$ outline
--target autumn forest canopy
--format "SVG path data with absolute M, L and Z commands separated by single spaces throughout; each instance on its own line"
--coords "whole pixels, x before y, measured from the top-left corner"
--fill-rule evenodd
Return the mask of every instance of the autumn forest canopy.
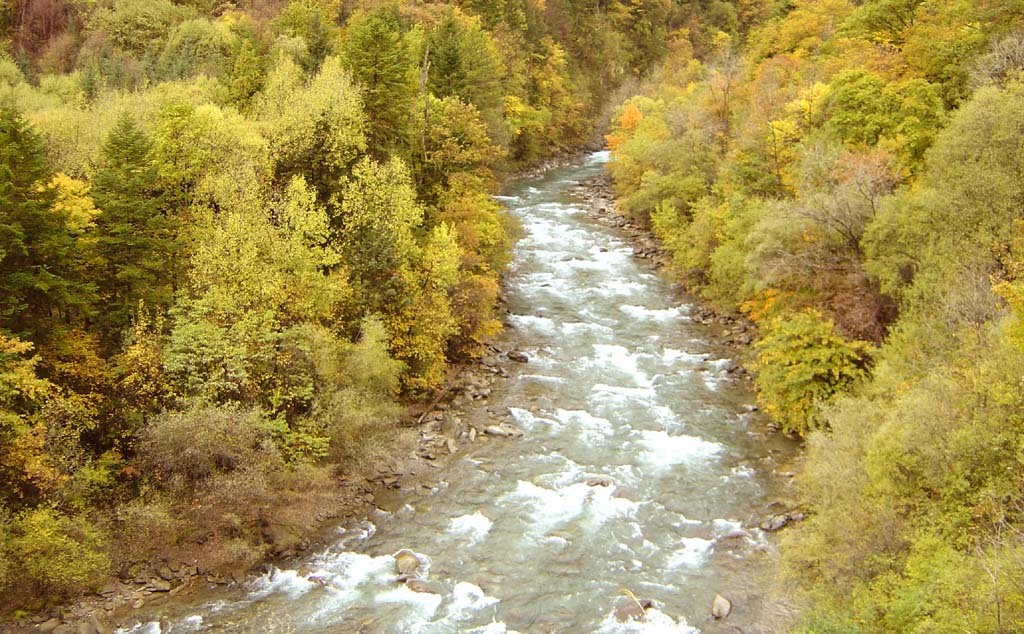
M 759 337 L 749 353 L 762 409 L 784 430 L 807 440 L 798 493 L 810 519 L 786 532 L 782 586 L 806 609 L 798 630 L 809 634 L 1012 632 L 1024 622 L 1024 0 L 476 0 L 0 0 L 0 607 L 31 610 L 75 598 L 172 551 L 197 553 L 215 569 L 251 565 L 299 540 L 309 505 L 332 499 L 335 484 L 385 447 L 408 404 L 435 395 L 451 366 L 478 358 L 501 329 L 497 297 L 518 228 L 493 197 L 504 177 L 551 156 L 600 142 L 612 151 L 611 173 L 622 213 L 654 232 L 671 256 L 670 272 L 704 302 L 757 323 Z

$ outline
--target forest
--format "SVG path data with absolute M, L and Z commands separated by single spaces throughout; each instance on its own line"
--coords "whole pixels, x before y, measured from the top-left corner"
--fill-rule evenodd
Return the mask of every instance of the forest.
M 492 197 L 504 178 L 547 157 L 588 145 L 604 124 L 620 211 L 658 236 L 671 258 L 671 274 L 706 304 L 756 323 L 760 335 L 748 353 L 762 411 L 807 445 L 797 483 L 808 520 L 784 531 L 782 585 L 804 608 L 799 630 L 806 634 L 1011 632 L 1024 630 L 1024 34 L 1024 2 L 1017 0 L 237 0 L 0 0 L 0 607 L 25 611 L 69 601 L 170 552 L 198 553 L 211 568 L 250 566 L 298 541 L 310 504 L 330 503 L 338 482 L 387 446 L 407 406 L 441 389 L 451 366 L 474 361 L 501 330 L 498 295 L 519 228 Z

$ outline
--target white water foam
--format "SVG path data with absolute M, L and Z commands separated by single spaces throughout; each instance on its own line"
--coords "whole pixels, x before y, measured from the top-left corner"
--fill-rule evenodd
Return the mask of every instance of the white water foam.
M 652 357 L 645 353 L 635 353 L 620 345 L 593 344 L 594 355 L 593 360 L 594 365 L 628 375 L 636 387 L 650 388 L 651 384 L 647 374 L 639 369 L 640 359 Z
M 567 322 L 561 324 L 561 329 L 563 334 L 571 336 L 576 336 L 585 333 L 608 334 L 614 334 L 614 329 L 608 326 L 602 324 L 586 322 Z
M 316 587 L 316 583 L 308 578 L 300 576 L 296 570 L 286 570 L 278 569 L 264 575 L 253 582 L 250 596 L 258 599 L 274 593 L 283 593 L 294 599 Z
M 599 440 L 613 435 L 615 430 L 611 422 L 607 419 L 595 416 L 583 410 L 570 410 L 558 409 L 555 413 L 555 417 L 561 422 L 568 425 L 573 425 L 578 429 L 581 436 L 593 440 Z
M 412 613 L 403 620 L 408 624 L 431 620 L 438 609 L 443 599 L 442 595 L 423 592 L 415 592 L 404 585 L 399 585 L 393 589 L 378 594 L 373 598 L 376 604 L 401 604 L 409 607 Z
M 519 315 L 513 314 L 507 316 L 507 321 L 517 329 L 537 332 L 543 334 L 555 334 L 559 329 L 553 320 L 549 318 L 531 315 Z
M 463 619 L 478 611 L 499 604 L 499 599 L 489 596 L 477 585 L 466 582 L 460 582 L 455 585 L 452 594 L 452 602 L 447 611 L 450 618 Z
M 648 386 L 632 387 L 611 385 L 600 383 L 592 386 L 592 391 L 607 401 L 611 401 L 617 404 L 633 403 L 635 401 L 652 401 L 656 396 L 656 392 L 652 387 Z
M 520 408 L 510 407 L 509 411 L 516 424 L 529 430 L 535 429 L 541 425 L 547 427 L 558 426 L 558 421 L 538 416 L 526 410 Z
M 716 539 L 729 539 L 737 537 L 745 537 L 749 538 L 749 534 L 744 530 L 741 522 L 737 520 L 730 520 L 718 518 L 713 520 L 712 522 Z
M 530 380 L 550 384 L 564 384 L 568 382 L 568 379 L 561 377 L 537 374 L 524 374 L 517 377 L 521 380 Z
M 718 454 L 724 447 L 720 444 L 703 440 L 694 436 L 684 435 L 673 436 L 663 431 L 642 430 L 640 434 L 639 444 L 645 448 L 639 455 L 640 459 L 648 464 L 660 467 L 664 467 L 706 459 Z
M 685 351 L 669 348 L 665 348 L 662 352 L 662 360 L 667 364 L 673 364 L 680 361 L 688 365 L 698 365 L 706 361 L 706 355 L 690 353 Z
M 468 537 L 471 543 L 475 544 L 482 540 L 490 531 L 494 522 L 479 511 L 472 514 L 463 515 L 452 519 L 449 524 L 448 532 Z
M 695 568 L 700 567 L 706 560 L 714 545 L 713 541 L 695 537 L 681 539 L 682 546 L 668 555 L 666 566 L 671 569 L 680 567 Z
M 684 618 L 680 617 L 679 621 L 654 608 L 647 608 L 644 621 L 633 621 L 621 622 L 616 618 L 614 610 L 610 612 L 601 624 L 597 634 L 699 634 L 699 630 L 689 625 Z
M 651 288 L 647 285 L 639 282 L 634 282 L 622 280 L 612 280 L 604 282 L 597 286 L 589 289 L 595 294 L 601 297 L 610 299 L 624 297 L 631 297 L 643 293 L 649 292 Z
M 505 634 L 509 631 L 507 627 L 504 623 L 496 622 L 481 627 L 468 630 L 464 630 L 466 634 Z
M 522 500 L 527 503 L 530 522 L 537 531 L 544 532 L 575 518 L 582 517 L 585 522 L 593 526 L 599 526 L 611 518 L 629 516 L 636 512 L 638 504 L 625 498 L 615 497 L 613 487 L 590 487 L 584 481 L 556 489 L 551 489 L 528 482 L 520 480 L 515 491 L 507 495 L 506 498 Z
M 632 318 L 640 320 L 648 320 L 662 323 L 677 319 L 684 313 L 682 307 L 675 307 L 663 309 L 651 309 L 646 307 L 626 304 L 619 306 L 619 310 Z

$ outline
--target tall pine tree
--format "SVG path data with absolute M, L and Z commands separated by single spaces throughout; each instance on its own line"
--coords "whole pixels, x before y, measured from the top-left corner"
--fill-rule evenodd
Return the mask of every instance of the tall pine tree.
M 66 216 L 54 208 L 55 192 L 51 185 L 52 173 L 45 161 L 43 141 L 32 129 L 15 106 L 7 100 L 0 103 L 0 328 L 28 336 L 35 341 L 43 340 L 56 323 L 66 321 L 87 311 L 90 297 L 89 287 L 73 273 L 72 258 L 75 242 L 68 229 Z
M 151 306 L 168 306 L 172 297 L 171 268 L 176 242 L 175 224 L 169 215 L 157 186 L 158 172 L 150 156 L 151 142 L 132 117 L 125 113 L 119 117 L 103 148 L 103 159 L 100 169 L 93 179 L 93 198 L 100 212 L 96 219 L 98 232 L 97 248 L 104 261 L 105 270 L 98 283 L 106 306 L 100 319 L 108 336 L 114 337 L 129 324 L 132 312 L 141 299 Z
M 344 53 L 344 63 L 360 86 L 369 123 L 368 146 L 383 158 L 387 149 L 401 149 L 407 140 L 409 121 L 413 106 L 412 101 L 415 89 L 410 55 L 397 18 L 391 9 L 381 8 L 368 13 L 355 15 L 349 23 Z

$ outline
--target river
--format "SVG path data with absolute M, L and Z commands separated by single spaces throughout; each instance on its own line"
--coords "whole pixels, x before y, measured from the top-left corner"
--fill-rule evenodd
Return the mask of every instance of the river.
M 182 632 L 411 633 L 611 633 L 770 632 L 787 610 L 771 597 L 776 558 L 773 542 L 757 528 L 786 484 L 775 469 L 792 455 L 791 442 L 763 435 L 764 421 L 752 410 L 753 392 L 726 372 L 734 352 L 715 343 L 708 327 L 690 319 L 691 306 L 646 264 L 635 259 L 622 233 L 589 215 L 583 202 L 572 194 L 573 185 L 601 173 L 608 153 L 596 153 L 567 167 L 510 183 L 501 198 L 525 228 L 506 282 L 510 312 L 504 344 L 527 353 L 529 363 L 504 365 L 511 376 L 495 384 L 486 407 L 505 407 L 525 436 L 517 439 L 485 438 L 464 445 L 457 457 L 435 472 L 433 491 L 410 491 L 363 523 L 339 529 L 332 546 L 241 587 L 194 594 L 125 632 L 175 634 Z M 441 594 L 415 592 L 395 581 L 395 552 L 411 548 L 425 562 L 425 576 Z M 619 623 L 614 610 L 629 601 L 625 591 L 653 602 L 644 622 Z M 724 621 L 714 621 L 709 608 L 717 592 L 733 601 L 733 613 Z M 486 416 L 483 403 L 473 402 L 462 416 Z M 297 572 L 301 564 L 313 572 L 307 579 Z

